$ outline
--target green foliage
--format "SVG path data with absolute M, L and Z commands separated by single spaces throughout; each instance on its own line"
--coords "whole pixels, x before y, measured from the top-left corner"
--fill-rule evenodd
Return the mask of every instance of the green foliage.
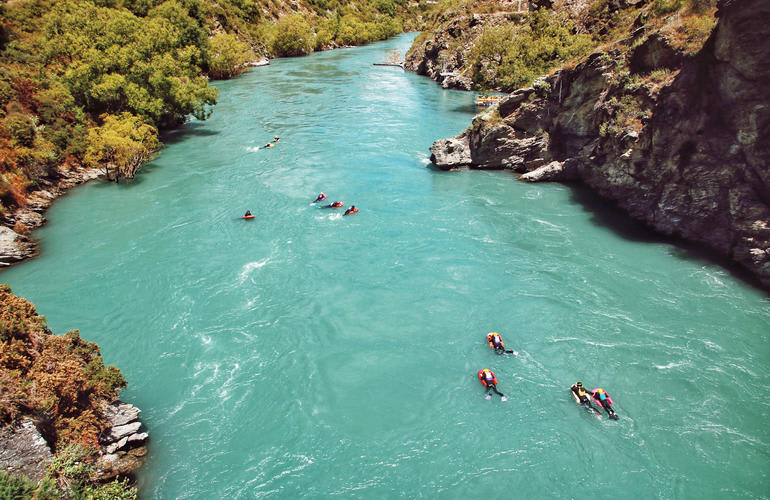
M 393 17 L 396 15 L 397 10 L 397 6 L 393 0 L 375 0 L 373 3 L 374 8 L 377 9 L 381 13 Z
M 246 43 L 240 41 L 235 35 L 223 34 L 217 34 L 211 40 L 209 71 L 210 76 L 217 79 L 230 78 L 239 74 L 243 71 L 245 63 L 254 57 L 249 47 Z
M 683 19 L 682 24 L 677 31 L 671 42 L 688 54 L 694 54 L 699 51 L 712 32 L 717 23 L 717 19 L 713 16 L 709 15 L 693 15 Z
M 83 483 L 95 478 L 96 474 L 96 468 L 93 461 L 94 450 L 79 443 L 72 443 L 57 452 L 49 466 L 47 472 L 47 477 L 55 480 L 62 489 L 69 489 L 70 485 L 74 483 Z
M 682 8 L 683 4 L 683 0 L 654 0 L 652 4 L 652 10 L 655 15 L 660 16 L 669 14 L 678 10 Z
M 201 35 L 195 20 L 189 17 L 180 5 L 172 1 L 150 11 L 148 18 L 138 18 L 130 12 L 97 7 L 85 2 L 57 3 L 46 19 L 45 55 L 48 61 L 68 61 L 67 68 L 63 73 L 63 79 L 69 91 L 91 114 L 114 113 L 124 110 L 137 114 L 154 125 L 169 125 L 181 122 L 190 113 L 202 119 L 206 114 L 205 106 L 216 103 L 217 92 L 200 74 L 200 63 L 203 58 Z
M 25 500 L 30 498 L 35 489 L 35 485 L 30 481 L 24 478 L 15 477 L 3 471 L 0 471 L 0 498 L 7 500 Z
M 90 485 L 83 488 L 78 498 L 85 500 L 136 500 L 137 496 L 136 488 L 130 486 L 128 479 L 121 481 L 116 480 L 96 487 Z
M 36 133 L 35 121 L 33 117 L 29 115 L 20 113 L 13 113 L 6 117 L 4 125 L 9 133 L 11 138 L 17 146 L 29 147 L 33 146 Z
M 571 22 L 559 14 L 542 9 L 530 14 L 528 23 L 524 25 L 509 23 L 486 28 L 471 50 L 470 63 L 474 85 L 483 88 L 499 88 L 510 90 L 524 86 L 532 82 L 534 78 L 569 59 L 587 53 L 594 46 L 590 36 L 583 34 L 576 34 Z
M 315 42 L 313 30 L 308 22 L 301 15 L 292 15 L 281 18 L 276 25 L 273 31 L 270 45 L 272 53 L 278 56 L 297 56 L 306 55 L 312 52 L 315 46 Z
M 603 137 L 620 135 L 628 130 L 641 130 L 641 121 L 647 114 L 638 99 L 632 95 L 628 94 L 623 94 L 620 98 L 616 97 L 612 97 L 607 101 L 606 108 L 609 114 L 609 119 L 601 124 L 599 130 L 599 135 Z
M 75 500 L 136 500 L 137 496 L 136 488 L 132 487 L 128 479 L 116 480 L 102 484 L 94 482 L 97 470 L 94 464 L 94 451 L 77 443 L 66 447 L 55 455 L 47 470 L 46 476 L 38 486 L 27 478 L 13 476 L 0 470 L 0 499 L 7 500 L 26 500 L 33 499 L 42 500 L 68 498 Z
M 90 129 L 89 134 L 89 145 L 84 158 L 84 162 L 93 166 L 104 165 L 109 177 L 111 171 L 116 181 L 121 177 L 132 178 L 144 162 L 149 161 L 161 145 L 156 128 L 143 122 L 140 117 L 125 112 L 118 115 L 102 115 L 103 122 L 101 126 Z

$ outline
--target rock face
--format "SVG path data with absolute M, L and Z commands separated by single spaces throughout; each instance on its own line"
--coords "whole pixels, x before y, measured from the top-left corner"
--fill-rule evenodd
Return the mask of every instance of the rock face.
M 146 443 L 149 435 L 145 432 L 140 432 L 141 424 L 138 419 L 140 410 L 134 406 L 120 401 L 116 401 L 104 407 L 102 411 L 110 423 L 110 428 L 101 436 L 100 441 L 103 455 L 99 460 L 98 464 L 101 468 L 105 477 L 109 478 L 119 475 L 124 476 L 129 475 L 141 466 L 143 458 L 147 453 Z
M 512 20 L 522 18 L 520 14 L 513 12 L 503 12 L 487 14 L 479 14 L 468 11 L 455 15 L 447 15 L 440 20 L 442 27 L 423 39 L 418 39 L 406 55 L 405 69 L 428 77 L 441 84 L 443 88 L 450 88 L 464 90 L 472 90 L 472 81 L 463 73 L 467 65 L 469 52 L 473 43 L 482 33 L 486 26 L 492 26 Z
M 102 410 L 110 425 L 100 438 L 101 456 L 98 461 L 101 478 L 106 480 L 118 476 L 129 476 L 140 467 L 147 452 L 148 433 L 140 431 L 141 425 L 138 419 L 140 410 L 134 406 L 120 401 L 116 401 L 105 406 Z M 0 469 L 12 474 L 26 477 L 34 481 L 42 479 L 45 475 L 47 467 L 53 458 L 51 448 L 31 420 L 24 418 L 18 426 L 0 427 Z
M 12 475 L 23 476 L 35 480 L 42 479 L 53 456 L 49 446 L 32 421 L 25 418 L 17 427 L 0 427 L 0 465 L 4 471 Z
M 702 244 L 742 264 L 770 289 L 770 61 L 770 2 L 763 0 L 721 1 L 717 27 L 699 54 L 687 58 L 670 47 L 663 36 L 651 35 L 627 55 L 618 50 L 593 54 L 573 70 L 563 70 L 535 84 L 535 88 L 518 90 L 495 109 L 476 118 L 471 128 L 453 140 L 437 141 L 431 149 L 434 164 L 446 169 L 467 165 L 477 168 L 509 168 L 522 173 L 523 180 L 561 180 L 578 179 L 659 232 Z M 631 85 L 621 74 L 621 65 L 647 84 Z

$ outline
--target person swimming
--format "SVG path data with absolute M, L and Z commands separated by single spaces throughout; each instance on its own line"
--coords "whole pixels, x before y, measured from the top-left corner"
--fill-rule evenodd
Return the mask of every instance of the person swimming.
M 499 333 L 495 332 L 490 332 L 487 336 L 487 340 L 491 348 L 493 348 L 497 354 L 503 354 L 505 353 L 518 355 L 518 352 L 511 350 L 506 350 L 502 338 Z
M 572 392 L 576 395 L 578 399 L 581 404 L 590 404 L 588 397 L 588 393 L 583 386 L 581 382 L 577 382 L 571 386 Z
M 351 205 L 351 207 L 347 209 L 343 215 L 348 215 L 357 213 L 359 210 L 355 205 Z
M 327 197 L 324 192 L 320 192 L 317 197 L 314 201 L 315 204 L 316 202 L 326 200 Z
M 278 136 L 275 136 L 273 140 L 274 143 L 278 142 L 280 140 Z
M 272 143 L 268 143 L 263 147 L 266 149 L 274 147 L 274 144 Z
M 486 399 L 491 399 L 491 395 L 489 393 L 490 390 L 493 390 L 496 394 L 500 395 L 502 401 L 506 401 L 504 394 L 499 391 L 496 386 L 497 384 L 497 380 L 494 373 L 488 369 L 482 369 L 478 371 L 478 377 L 482 385 L 486 387 Z
M 614 404 L 609 394 L 601 388 L 596 388 L 592 390 L 591 389 L 590 394 L 595 402 L 599 405 L 604 408 L 607 414 L 610 419 L 616 419 L 618 418 L 612 406 Z

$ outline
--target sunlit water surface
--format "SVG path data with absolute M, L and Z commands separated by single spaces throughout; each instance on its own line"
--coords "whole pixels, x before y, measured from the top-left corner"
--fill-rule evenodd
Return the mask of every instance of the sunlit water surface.
M 166 149 L 134 182 L 118 185 L 98 181 L 76 189 L 48 212 L 49 224 L 36 234 L 42 241 L 41 257 L 1 273 L 17 293 L 34 302 L 56 333 L 75 328 L 100 345 L 107 363 L 118 365 L 130 384 L 121 397 L 139 406 L 151 440 L 148 459 L 138 478 L 142 499 L 275 498 L 767 498 L 770 493 L 769 370 L 770 309 L 767 297 L 713 263 L 651 236 L 582 191 L 558 184 L 525 184 L 507 172 L 440 172 L 427 165 L 431 142 L 461 132 L 472 120 L 474 94 L 440 89 L 433 81 L 393 68 L 373 66 L 395 48 L 405 53 L 413 34 L 369 46 L 278 60 L 234 80 L 217 83 L 221 96 L 210 121 L 193 122 L 165 137 Z M 578 379 L 611 393 L 621 419 L 595 418 L 574 404 L 567 387 Z M 475 371 L 486 366 L 494 370 L 509 401 L 485 400 Z M 361 210 L 351 217 L 310 204 L 320 190 Z M 485 334 L 495 329 L 520 356 L 498 357 L 485 344 Z M 249 222 L 239 218 L 248 208 L 258 216 Z M 281 139 L 273 149 L 261 148 L 276 135 Z

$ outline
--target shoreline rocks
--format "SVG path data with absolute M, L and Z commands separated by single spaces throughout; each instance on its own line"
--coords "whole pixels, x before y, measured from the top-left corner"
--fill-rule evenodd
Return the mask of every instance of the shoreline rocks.
M 436 141 L 431 148 L 431 160 L 440 168 L 506 168 L 521 173 L 524 181 L 555 181 L 578 180 L 658 232 L 701 245 L 731 259 L 748 269 L 765 288 L 770 288 L 770 104 L 770 46 L 762 41 L 770 37 L 770 4 L 761 0 L 740 2 L 721 1 L 716 29 L 698 54 L 687 57 L 674 51 L 662 36 L 653 34 L 624 53 L 620 43 L 606 52 L 592 54 L 573 69 L 560 70 L 529 88 L 514 92 L 498 106 L 476 117 L 468 130 L 455 138 Z M 639 83 L 630 84 L 628 76 L 635 77 Z
M 102 413 L 111 424 L 100 438 L 100 456 L 96 463 L 100 481 L 106 481 L 119 477 L 132 477 L 134 472 L 141 466 L 147 453 L 147 443 L 149 436 L 147 432 L 142 432 L 139 417 L 141 410 L 130 404 L 118 400 L 104 406 Z M 33 481 L 39 481 L 46 475 L 46 471 L 54 456 L 48 443 L 31 418 L 22 418 L 19 425 L 0 427 L 0 469 L 12 475 L 25 477 Z
M 46 224 L 45 212 L 57 199 L 67 193 L 71 188 L 97 178 L 103 177 L 104 173 L 102 169 L 77 166 L 60 166 L 56 172 L 56 178 L 40 182 L 41 188 L 29 194 L 27 204 L 11 213 L 0 218 L 0 269 L 7 267 L 37 255 L 38 251 L 37 241 L 25 234 Z
M 129 476 L 142 465 L 143 460 L 147 453 L 146 443 L 149 437 L 146 432 L 141 432 L 141 423 L 138 418 L 141 410 L 130 404 L 120 401 L 116 401 L 102 408 L 103 414 L 111 424 L 109 428 L 100 438 L 100 443 L 102 454 L 97 463 L 101 470 L 103 478 L 108 479 L 118 476 Z

